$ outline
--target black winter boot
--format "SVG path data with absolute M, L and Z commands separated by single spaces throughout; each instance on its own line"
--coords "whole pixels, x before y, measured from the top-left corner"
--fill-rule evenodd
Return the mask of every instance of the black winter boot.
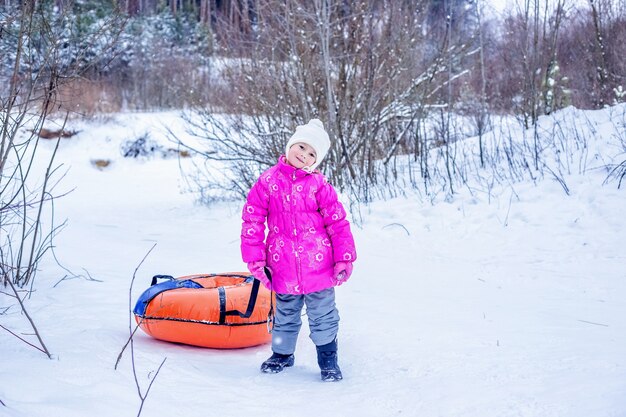
M 277 373 L 282 372 L 285 367 L 290 367 L 294 365 L 295 357 L 293 354 L 287 355 L 277 353 L 273 353 L 271 357 L 266 360 L 261 366 L 261 371 L 264 373 Z
M 321 377 L 322 381 L 327 381 L 329 382 L 342 380 L 342 374 L 338 365 L 337 350 L 337 342 L 336 340 L 328 344 L 321 346 L 316 346 L 318 362 L 321 372 Z

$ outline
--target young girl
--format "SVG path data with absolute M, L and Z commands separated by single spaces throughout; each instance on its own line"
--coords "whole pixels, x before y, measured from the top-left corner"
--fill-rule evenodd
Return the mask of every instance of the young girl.
M 301 310 L 305 303 L 311 333 L 310 337 L 316 346 L 322 381 L 337 381 L 343 378 L 337 362 L 337 337 L 339 317 L 335 302 L 335 287 L 346 281 L 352 273 L 352 264 L 356 259 L 355 245 L 343 206 L 338 200 L 336 192 L 323 175 L 314 169 L 320 164 L 330 148 L 330 139 L 320 120 L 314 119 L 305 125 L 298 126 L 286 146 L 286 154 L 280 157 L 278 163 L 263 173 L 251 189 L 242 213 L 241 252 L 250 272 L 268 288 L 276 292 L 276 308 L 272 338 L 272 356 L 261 365 L 261 372 L 277 373 L 294 364 L 294 353 L 301 324 Z M 270 230 L 265 238 L 265 222 Z

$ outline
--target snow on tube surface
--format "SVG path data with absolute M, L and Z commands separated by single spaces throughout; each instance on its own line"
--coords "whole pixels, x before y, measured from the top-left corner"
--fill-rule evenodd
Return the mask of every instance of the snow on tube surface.
M 144 332 L 157 339 L 173 342 L 212 348 L 241 348 L 263 344 L 271 341 L 271 335 L 268 330 L 268 320 L 271 307 L 271 293 L 248 273 L 221 273 L 192 275 L 176 278 L 165 275 L 158 275 L 153 278 L 152 285 L 139 298 L 134 309 L 135 319 Z M 164 282 L 156 283 L 163 278 Z

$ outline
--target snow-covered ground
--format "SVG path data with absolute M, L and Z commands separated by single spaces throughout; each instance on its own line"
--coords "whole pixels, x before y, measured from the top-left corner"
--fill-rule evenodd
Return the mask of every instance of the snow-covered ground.
M 295 366 L 278 375 L 260 374 L 259 365 L 270 353 L 269 345 L 239 350 L 212 350 L 159 342 L 140 332 L 135 339 L 135 367 L 143 394 L 163 359 L 167 358 L 144 404 L 142 416 L 316 416 L 626 417 L 626 192 L 613 182 L 603 186 L 606 171 L 590 170 L 584 175 L 566 175 L 569 197 L 558 182 L 546 178 L 536 186 L 527 182 L 488 197 L 459 195 L 451 201 L 431 203 L 408 197 L 373 204 L 365 210 L 361 227 L 353 226 L 359 257 L 352 280 L 337 290 L 340 315 L 340 362 L 345 378 L 341 383 L 320 383 L 313 345 L 304 324 L 297 350 Z M 0 417 L 101 417 L 138 415 L 140 401 L 132 371 L 130 351 L 126 350 L 117 371 L 113 367 L 129 333 L 129 289 L 134 270 L 153 245 L 157 244 L 138 271 L 131 297 L 133 305 L 154 274 L 180 275 L 245 269 L 239 254 L 240 203 L 222 203 L 207 208 L 194 203 L 194 195 L 184 192 L 177 158 L 122 159 L 119 144 L 149 131 L 157 142 L 164 124 L 178 130 L 181 125 L 174 113 L 117 115 L 107 120 L 74 123 L 80 134 L 62 142 L 59 159 L 71 169 L 60 188 L 75 190 L 55 203 L 58 218 L 68 218 L 68 225 L 56 239 L 56 256 L 63 265 L 82 277 L 61 279 L 67 274 L 49 258 L 42 267 L 27 306 L 54 358 L 50 360 L 0 328 Z M 1 324 L 17 333 L 30 332 L 25 318 L 14 305 L 0 316 Z M 97 169 L 91 161 L 102 158 L 113 161 L 107 168 Z M 604 148 L 613 155 L 623 152 L 615 143 Z M 8 297 L 0 295 L 2 311 L 12 303 Z

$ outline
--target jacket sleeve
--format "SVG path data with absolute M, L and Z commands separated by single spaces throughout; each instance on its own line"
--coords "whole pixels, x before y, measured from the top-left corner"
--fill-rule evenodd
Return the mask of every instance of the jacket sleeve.
M 241 249 L 243 262 L 266 261 L 266 251 L 264 242 L 265 238 L 265 225 L 267 217 L 269 204 L 269 195 L 266 189 L 265 190 L 262 183 L 259 179 L 254 185 L 249 192 L 246 203 L 243 208 L 242 212 Z
M 351 232 L 350 225 L 346 217 L 345 209 L 339 200 L 336 192 L 333 186 L 324 178 L 323 182 L 317 193 L 318 202 L 325 227 L 330 238 L 333 251 L 334 262 L 354 262 L 357 258 L 354 240 Z

